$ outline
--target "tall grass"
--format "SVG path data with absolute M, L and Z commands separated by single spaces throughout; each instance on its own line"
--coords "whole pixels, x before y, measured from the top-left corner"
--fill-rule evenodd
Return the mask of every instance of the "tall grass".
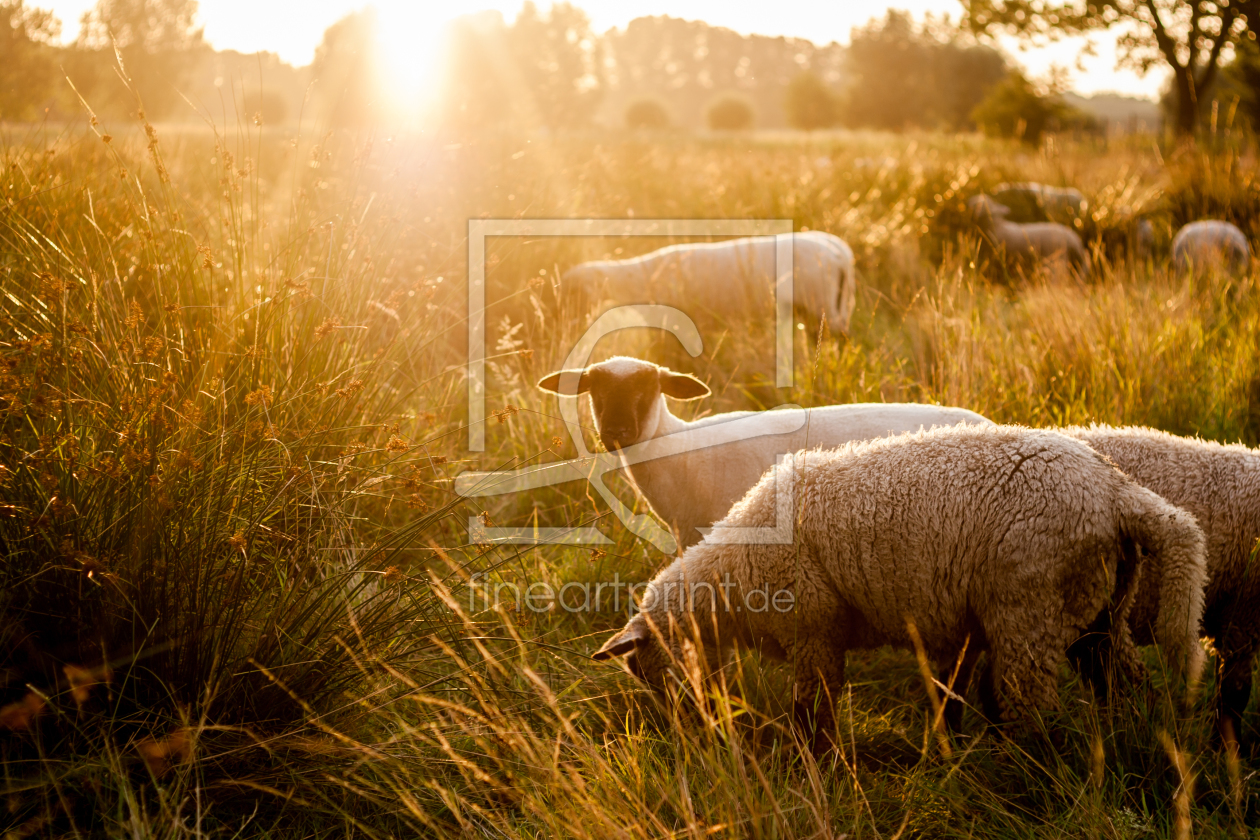
M 1175 720 L 1162 688 L 1103 710 L 1066 674 L 1062 710 L 1046 720 L 1062 747 L 985 732 L 976 717 L 946 755 L 934 739 L 915 658 L 886 651 L 854 656 L 840 709 L 842 748 L 817 760 L 786 726 L 787 670 L 744 658 L 732 687 L 695 704 L 657 706 L 617 669 L 588 660 L 601 637 L 626 618 L 605 602 L 589 612 L 492 608 L 469 596 L 470 580 L 520 584 L 645 579 L 666 560 L 625 532 L 579 483 L 516 496 L 460 500 L 450 490 L 455 473 L 573 456 L 555 407 L 532 384 L 561 363 L 591 314 L 559 281 L 563 268 L 584 257 L 638 253 L 662 241 L 505 238 L 489 242 L 487 452 L 467 453 L 464 393 L 466 219 L 476 217 L 782 218 L 842 235 L 859 251 L 863 287 L 850 341 L 819 340 L 798 330 L 795 387 L 775 389 L 770 326 L 701 321 L 706 350 L 694 360 L 662 336 L 622 333 L 599 348 L 640 353 L 702 376 L 716 392 L 689 412 L 861 400 L 923 400 L 962 405 L 1009 423 L 1131 422 L 1252 443 L 1260 433 L 1255 277 L 1178 277 L 1161 266 L 1110 262 L 1091 283 L 1036 279 L 1001 284 L 956 227 L 960 200 L 1005 179 L 1074 183 L 1092 197 L 1093 224 L 1113 227 L 1135 209 L 1152 215 L 1166 243 L 1175 225 L 1206 209 L 1255 224 L 1253 188 L 1249 148 L 1165 154 L 1141 141 L 1105 149 L 1050 144 L 1039 153 L 962 138 L 853 135 L 772 141 L 496 136 L 477 138 L 294 136 L 256 125 L 172 131 L 142 123 L 34 129 L 7 137 L 0 162 L 1 486 L 0 765 L 12 836 L 815 836 L 1131 837 L 1179 832 L 1187 817 L 1199 833 L 1239 833 L 1256 815 L 1249 758 L 1234 764 L 1209 748 L 1208 703 Z M 613 543 L 597 548 L 474 545 L 469 517 L 503 525 L 599 526 Z

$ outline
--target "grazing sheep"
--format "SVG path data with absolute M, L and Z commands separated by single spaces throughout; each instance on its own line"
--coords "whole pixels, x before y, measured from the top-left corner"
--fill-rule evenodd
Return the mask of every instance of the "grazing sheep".
M 727 316 L 761 313 L 773 318 L 777 243 L 790 236 L 793 246 L 793 293 L 795 306 L 804 312 L 810 327 L 818 327 L 824 318 L 833 336 L 847 335 L 856 297 L 856 278 L 853 251 L 842 239 L 827 233 L 811 231 L 775 236 L 742 238 L 713 243 L 695 243 L 670 246 L 632 259 L 591 261 L 574 266 L 565 273 L 563 282 L 585 289 L 594 300 L 610 299 L 620 304 L 655 303 L 677 306 L 694 315 L 697 305 Z
M 1248 241 L 1242 231 L 1232 223 L 1216 220 L 1203 220 L 1190 223 L 1182 227 L 1175 236 L 1172 245 L 1173 262 L 1178 270 L 1187 271 L 1193 270 L 1200 271 L 1212 266 L 1222 266 L 1232 273 L 1238 273 L 1245 270 L 1249 262 L 1251 253 Z
M 1135 546 L 1154 555 L 1162 568 L 1158 634 L 1190 681 L 1196 679 L 1203 654 L 1197 643 L 1204 570 L 1204 539 L 1193 518 L 1137 484 L 1081 442 L 1051 431 L 1005 426 L 961 426 L 804 453 L 768 472 L 699 545 L 691 547 L 647 586 L 640 611 L 594 655 L 598 659 L 626 655 L 631 673 L 659 689 L 673 663 L 688 663 L 688 643 L 699 645 L 695 660 L 709 676 L 722 666 L 722 650 L 739 643 L 794 662 L 798 719 L 823 686 L 834 699 L 845 680 L 845 651 L 885 645 L 913 647 L 912 622 L 928 655 L 940 665 L 987 650 L 986 708 L 994 718 L 1009 722 L 1057 705 L 1058 666 L 1066 660 L 1067 647 L 1110 606 L 1121 616 L 1111 627 L 1117 649 L 1136 655 L 1124 616 L 1141 560 Z M 797 526 L 790 544 L 734 544 L 725 534 L 783 519 L 781 493 L 791 493 Z M 818 723 L 830 726 L 830 703 L 821 703 Z
M 1093 426 L 1067 428 L 1062 431 L 1083 441 L 1108 458 L 1134 480 L 1195 516 L 1207 539 L 1207 579 L 1203 617 L 1203 632 L 1212 639 L 1220 658 L 1217 715 L 1221 735 L 1227 740 L 1241 736 L 1240 720 L 1251 694 L 1253 661 L 1260 648 L 1260 572 L 1253 568 L 1253 552 L 1260 534 L 1260 452 L 1241 445 L 1228 445 L 1177 436 L 1146 428 Z M 1140 645 L 1152 642 L 1151 624 L 1156 610 L 1157 590 L 1149 582 L 1160 579 L 1157 565 L 1151 577 L 1143 577 L 1131 618 L 1133 636 Z
M 1010 221 L 1020 223 L 1056 222 L 1069 227 L 1080 228 L 1088 218 L 1087 205 L 1083 195 L 1075 188 L 1060 188 L 1033 182 L 1002 184 L 995 188 L 992 198 L 1011 209 Z
M 967 205 L 974 222 L 991 245 L 1008 260 L 1036 267 L 1043 262 L 1064 263 L 1074 271 L 1088 275 L 1091 270 L 1090 260 L 1080 236 L 1064 225 L 1052 222 L 1019 224 L 1006 220 L 1010 209 L 986 195 L 977 195 L 968 199 Z
M 644 457 L 626 468 L 635 487 L 656 514 L 674 530 L 681 548 L 700 541 L 703 529 L 717 521 L 773 466 L 778 455 L 807 448 L 838 446 L 847 442 L 960 423 L 989 424 L 990 420 L 965 409 L 930 405 L 862 403 L 806 409 L 784 409 L 767 412 L 730 412 L 687 423 L 671 413 L 664 397 L 690 401 L 709 395 L 709 388 L 697 379 L 636 358 L 614 357 L 578 371 L 552 373 L 539 383 L 540 389 L 569 397 L 588 392 L 600 440 L 609 452 L 623 451 L 637 444 L 645 448 Z M 787 433 L 769 433 L 718 444 L 727 421 L 757 417 L 763 425 L 795 430 Z M 704 428 L 712 431 L 715 444 L 671 455 L 670 435 Z

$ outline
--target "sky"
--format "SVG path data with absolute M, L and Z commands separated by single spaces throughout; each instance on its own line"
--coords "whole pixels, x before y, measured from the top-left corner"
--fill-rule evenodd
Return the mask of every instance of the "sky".
M 958 17 L 962 9 L 957 0 L 788 0 L 776 3 L 723 0 L 575 0 L 588 13 L 597 32 L 623 26 L 635 17 L 664 14 L 690 19 L 698 19 L 742 33 L 802 37 L 821 44 L 836 41 L 847 44 L 851 29 L 896 7 L 919 17 L 928 12 Z M 200 0 L 199 19 L 209 43 L 218 49 L 233 49 L 245 52 L 269 50 L 295 66 L 309 64 L 326 28 L 343 16 L 368 4 L 365 0 Z M 1023 51 L 1015 41 L 1004 39 L 1000 45 L 1035 77 L 1045 76 L 1054 64 L 1068 69 L 1072 88 L 1083 94 L 1112 91 L 1155 99 L 1166 78 L 1160 71 L 1139 76 L 1131 71 L 1116 71 L 1114 38 L 1105 35 L 1093 37 L 1095 55 L 1078 61 L 1083 43 L 1078 38 Z M 457 15 L 485 9 L 499 9 L 510 22 L 522 4 L 520 0 L 374 0 L 385 24 L 392 21 L 400 35 L 410 28 L 437 28 L 443 21 Z M 94 5 L 96 0 L 28 0 L 28 5 L 52 10 L 62 20 L 64 40 L 75 38 L 80 17 Z M 545 7 L 549 0 L 539 0 L 538 5 Z

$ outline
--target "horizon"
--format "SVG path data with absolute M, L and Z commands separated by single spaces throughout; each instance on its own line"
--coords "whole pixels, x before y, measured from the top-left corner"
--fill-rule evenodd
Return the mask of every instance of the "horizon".
M 372 6 L 402 34 L 425 24 L 437 28 L 453 18 L 482 11 L 497 11 L 510 22 L 523 6 L 523 0 L 450 0 L 439 7 L 400 0 L 361 2 L 354 0 L 307 0 L 301 16 L 293 17 L 291 4 L 272 0 L 200 0 L 196 19 L 209 45 L 217 51 L 235 50 L 242 53 L 269 52 L 296 68 L 309 65 L 327 28 L 351 13 Z M 809 3 L 776 8 L 731 5 L 708 0 L 620 0 L 586 0 L 573 4 L 587 13 L 594 31 L 601 33 L 622 27 L 639 17 L 664 16 L 701 21 L 745 35 L 800 38 L 819 44 L 849 43 L 851 30 L 896 9 L 907 11 L 918 21 L 930 14 L 958 19 L 962 9 L 957 0 L 878 0 L 862 4 L 833 4 L 820 11 Z M 1157 101 L 1168 74 L 1160 69 L 1141 76 L 1131 70 L 1116 69 L 1117 30 L 1084 38 L 1067 38 L 1042 46 L 1026 46 L 1007 36 L 994 43 L 1032 78 L 1045 78 L 1054 67 L 1066 70 L 1070 91 L 1083 96 L 1110 94 Z M 70 43 L 77 36 L 82 15 L 96 6 L 95 0 L 34 0 L 31 6 L 51 10 L 62 23 L 62 43 Z M 395 48 L 414 52 L 425 47 L 424 37 L 416 44 L 401 37 Z M 542 2 L 535 4 L 544 9 L 552 4 Z

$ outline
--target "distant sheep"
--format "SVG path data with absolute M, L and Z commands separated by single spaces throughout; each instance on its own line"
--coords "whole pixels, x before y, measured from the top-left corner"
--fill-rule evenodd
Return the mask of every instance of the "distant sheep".
M 1088 217 L 1088 205 L 1081 192 L 1073 188 L 1061 188 L 1033 182 L 999 184 L 992 193 L 993 198 L 1011 210 L 1010 220 L 1019 223 L 1056 222 L 1072 228 L 1081 228 Z
M 693 660 L 709 677 L 723 665 L 722 651 L 739 643 L 794 662 L 796 715 L 809 721 L 808 705 L 819 699 L 818 725 L 831 726 L 830 702 L 844 686 L 846 650 L 885 645 L 913 648 L 912 622 L 927 654 L 940 666 L 989 651 L 984 693 L 990 717 L 1012 722 L 1057 705 L 1058 669 L 1069 647 L 1110 605 L 1124 611 L 1143 560 L 1134 545 L 1153 555 L 1162 570 L 1157 633 L 1189 680 L 1196 679 L 1203 654 L 1197 643 L 1204 571 L 1204 538 L 1192 517 L 1127 477 L 1083 443 L 1055 432 L 1007 426 L 959 426 L 803 454 L 767 473 L 701 543 L 689 549 L 648 584 L 640 611 L 594 655 L 598 659 L 624 655 L 633 675 L 659 689 L 671 668 Z M 789 492 L 795 505 L 795 530 L 790 544 L 737 544 L 726 536 L 782 519 L 780 494 Z M 1123 615 L 1112 627 L 1117 649 L 1136 657 Z
M 1254 553 L 1260 534 L 1260 452 L 1241 445 L 1228 445 L 1177 436 L 1146 428 L 1072 427 L 1062 431 L 1081 440 L 1110 459 L 1131 478 L 1196 517 L 1207 538 L 1207 580 L 1202 630 L 1213 640 L 1221 661 L 1217 711 L 1219 728 L 1225 740 L 1241 736 L 1241 718 L 1251 695 L 1253 662 L 1260 647 L 1260 573 Z M 1151 627 L 1158 606 L 1159 588 L 1151 584 L 1162 580 L 1158 565 L 1142 579 L 1131 619 L 1134 637 L 1140 645 L 1152 642 Z
M 1179 270 L 1186 271 L 1190 270 L 1201 271 L 1213 265 L 1223 267 L 1232 273 L 1244 272 L 1250 262 L 1251 252 L 1247 238 L 1238 227 L 1228 222 L 1216 220 L 1203 220 L 1190 223 L 1182 227 L 1175 236 L 1172 245 L 1173 264 Z
M 538 384 L 542 390 L 571 397 L 588 392 L 600 440 L 609 452 L 648 442 L 648 458 L 627 468 L 634 486 L 656 514 L 674 529 L 681 548 L 700 541 L 700 530 L 718 521 L 775 463 L 779 454 L 815 447 L 834 447 L 848 442 L 958 423 L 989 424 L 988 419 L 965 409 L 930 405 L 865 403 L 767 412 L 736 412 L 713 415 L 694 422 L 683 421 L 671 413 L 664 397 L 688 401 L 710 395 L 709 389 L 696 378 L 635 358 L 615 357 L 578 371 L 551 373 Z M 676 433 L 704 428 L 711 431 L 716 439 L 730 420 L 758 418 L 759 425 L 800 428 L 792 433 L 763 435 L 665 456 L 670 444 L 665 438 Z M 653 448 L 663 454 L 653 457 Z
M 773 319 L 777 243 L 788 237 L 793 244 L 793 294 L 795 306 L 804 312 L 810 327 L 817 328 L 824 319 L 833 336 L 847 335 L 856 299 L 855 259 L 851 248 L 841 238 L 824 232 L 810 231 L 771 237 L 740 238 L 714 243 L 694 243 L 671 246 L 635 258 L 585 262 L 566 271 L 562 282 L 582 288 L 595 300 L 610 299 L 619 304 L 650 303 L 674 305 L 696 318 L 697 309 L 705 309 L 729 317 L 746 317 L 753 313 Z
M 1019 224 L 1006 220 L 1010 209 L 985 194 L 970 197 L 967 203 L 972 219 L 990 244 L 1009 261 L 1035 267 L 1044 263 L 1064 263 L 1074 271 L 1087 275 L 1091 270 L 1090 260 L 1079 235 L 1064 225 L 1052 222 Z

